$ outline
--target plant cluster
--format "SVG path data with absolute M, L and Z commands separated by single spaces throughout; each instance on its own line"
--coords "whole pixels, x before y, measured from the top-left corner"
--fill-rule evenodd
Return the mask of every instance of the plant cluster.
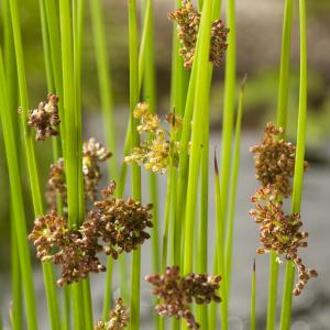
M 96 141 L 95 138 L 90 138 L 88 141 L 83 143 L 82 153 L 82 169 L 84 181 L 85 200 L 95 201 L 97 197 L 97 187 L 102 177 L 99 163 L 105 161 L 111 157 L 111 152 L 105 148 L 102 144 Z M 64 159 L 60 158 L 56 163 L 51 164 L 49 172 L 46 193 L 46 199 L 50 208 L 55 209 L 57 196 L 59 194 L 65 206 L 67 203 L 67 191 Z
M 219 276 L 211 276 L 204 274 L 199 274 L 191 273 L 185 276 L 181 276 L 178 265 L 171 267 L 166 267 L 164 275 L 157 274 L 146 276 L 145 280 L 153 285 L 153 294 L 159 298 L 160 302 L 156 305 L 155 310 L 159 315 L 185 319 L 189 328 L 193 329 L 197 329 L 201 326 L 196 321 L 191 309 L 190 304 L 194 302 L 198 304 L 208 304 L 212 301 L 219 303 L 221 300 L 217 294 L 221 277 Z
M 111 311 L 110 311 L 108 319 L 105 321 L 98 321 L 94 328 L 94 330 L 120 330 L 124 329 L 128 326 L 129 320 L 129 315 L 127 306 L 124 304 L 123 299 L 120 297 L 116 300 L 115 305 Z
M 93 209 L 89 211 L 83 224 L 78 228 L 68 228 L 66 218 L 59 216 L 52 209 L 49 214 L 36 218 L 33 229 L 29 237 L 36 247 L 37 251 L 37 257 L 44 261 L 51 261 L 55 264 L 61 266 L 61 277 L 57 282 L 58 285 L 62 286 L 84 278 L 91 272 L 98 272 L 105 271 L 105 267 L 99 261 L 97 254 L 102 251 L 116 259 L 121 252 L 129 252 L 135 249 L 151 236 L 144 231 L 148 227 L 152 227 L 150 211 L 152 207 L 151 205 L 144 206 L 139 202 L 131 198 L 125 200 L 118 198 L 112 196 L 115 189 L 115 183 L 111 182 L 109 186 L 102 191 L 103 199 L 95 202 Z
M 262 144 L 252 147 L 251 150 L 255 155 L 256 178 L 261 182 L 261 186 L 251 198 L 252 203 L 254 203 L 255 208 L 250 211 L 251 216 L 259 226 L 261 248 L 256 249 L 258 254 L 263 254 L 267 252 L 274 251 L 280 256 L 284 256 L 287 260 L 292 260 L 297 268 L 298 274 L 298 281 L 293 291 L 293 295 L 300 295 L 304 287 L 310 278 L 317 276 L 317 272 L 313 269 L 309 269 L 303 264 L 302 260 L 298 255 L 298 248 L 307 247 L 307 243 L 308 233 L 300 230 L 303 224 L 299 213 L 286 214 L 283 209 L 283 200 L 291 195 L 291 179 L 293 175 L 295 163 L 295 147 L 292 143 L 284 141 L 284 139 L 276 139 L 276 136 L 284 133 L 283 128 L 277 128 L 271 123 L 267 123 L 265 130 L 265 134 Z M 305 169 L 308 165 L 305 161 Z
M 194 59 L 198 33 L 200 24 L 200 19 L 201 15 L 193 6 L 190 0 L 183 0 L 181 7 L 169 13 L 169 18 L 177 23 L 178 38 L 179 38 L 181 45 L 179 52 L 180 55 L 183 59 L 185 68 L 191 68 Z M 211 35 L 211 39 L 209 59 L 215 66 L 219 66 L 223 64 L 225 52 L 228 46 L 226 42 L 229 29 L 226 28 L 222 20 L 218 19 L 212 23 Z
M 134 162 L 140 165 L 144 165 L 145 169 L 155 172 L 165 173 L 171 162 L 175 165 L 178 163 L 179 143 L 171 139 L 169 131 L 162 127 L 160 118 L 155 114 L 151 113 L 148 108 L 148 104 L 143 102 L 138 104 L 134 111 L 134 117 L 140 120 L 140 124 L 137 126 L 137 130 L 141 137 L 141 141 L 139 147 L 134 147 L 132 153 L 125 157 L 125 162 L 130 163 Z M 176 132 L 181 126 L 182 121 L 181 118 L 173 113 L 170 113 L 166 118 L 166 122 L 171 125 L 172 131 Z
M 28 125 L 36 130 L 36 140 L 43 141 L 52 136 L 57 136 L 59 133 L 59 128 L 60 120 L 58 110 L 58 103 L 59 99 L 54 93 L 48 93 L 47 100 L 39 103 L 38 107 L 30 112 L 28 116 Z
M 107 255 L 111 255 L 115 260 L 123 252 L 130 252 L 135 249 L 140 245 L 142 245 L 145 240 L 151 237 L 145 230 L 152 227 L 151 216 L 152 204 L 144 206 L 139 202 L 130 197 L 126 200 L 119 198 L 113 196 L 116 186 L 113 180 L 106 189 L 102 190 L 102 200 L 94 202 L 94 207 L 87 215 L 86 219 L 83 225 L 83 230 L 86 236 L 92 237 L 96 237 L 103 242 L 103 250 Z

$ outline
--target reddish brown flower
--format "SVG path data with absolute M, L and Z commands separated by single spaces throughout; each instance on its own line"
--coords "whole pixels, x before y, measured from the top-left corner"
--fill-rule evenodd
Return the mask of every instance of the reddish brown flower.
M 291 260 L 295 263 L 298 273 L 298 280 L 294 292 L 295 295 L 299 295 L 309 279 L 317 276 L 316 271 L 308 268 L 304 265 L 298 255 L 298 250 L 307 246 L 308 233 L 300 230 L 303 224 L 299 213 L 285 214 L 283 210 L 283 203 L 281 195 L 276 187 L 270 185 L 265 188 L 259 188 L 256 193 L 250 200 L 255 204 L 255 208 L 250 211 L 251 216 L 259 226 L 259 238 L 262 246 L 256 250 L 258 254 L 263 254 L 267 252 L 274 251 L 280 256 L 284 256 L 284 259 Z
M 36 140 L 42 141 L 46 139 L 51 136 L 55 136 L 59 133 L 58 129 L 60 122 L 58 110 L 58 98 L 55 94 L 49 93 L 46 101 L 39 102 L 38 108 L 31 111 L 29 115 L 28 121 L 28 125 L 32 127 L 36 130 Z
M 204 274 L 198 274 L 192 273 L 182 277 L 179 272 L 179 267 L 174 266 L 172 267 L 167 267 L 164 275 L 156 274 L 148 276 L 144 279 L 148 282 L 153 285 L 153 294 L 159 298 L 160 302 L 156 305 L 155 310 L 159 315 L 185 319 L 190 329 L 197 329 L 200 327 L 191 311 L 190 304 L 194 302 L 198 304 L 207 304 L 213 301 L 219 303 L 221 300 L 217 293 L 217 292 L 221 278 L 220 276 L 211 276 Z
M 169 18 L 177 23 L 178 38 L 179 38 L 181 45 L 179 52 L 183 59 L 185 68 L 191 68 L 194 58 L 198 32 L 200 24 L 200 14 L 193 6 L 190 0 L 184 0 L 181 7 L 169 13 Z M 215 65 L 218 66 L 222 65 L 227 47 L 227 36 L 229 31 L 220 19 L 213 22 L 211 31 L 210 52 L 209 60 Z
M 284 133 L 284 128 L 276 128 L 273 123 L 269 122 L 266 126 L 263 140 L 261 144 L 251 147 L 250 150 L 254 155 L 256 173 L 256 177 L 261 183 L 264 188 L 270 185 L 274 186 L 284 197 L 289 197 L 292 189 L 291 179 L 294 173 L 296 147 L 291 143 L 286 141 L 281 137 Z M 305 169 L 309 165 L 305 161 Z
M 116 259 L 121 252 L 129 252 L 141 245 L 147 239 L 151 236 L 145 231 L 148 227 L 152 227 L 151 216 L 151 204 L 144 206 L 138 201 L 131 198 L 126 200 L 114 197 L 113 195 L 116 185 L 113 180 L 108 187 L 102 191 L 103 199 L 94 203 L 94 209 L 89 212 L 86 220 L 83 225 L 83 229 L 87 236 L 96 237 L 100 239 L 103 243 L 103 249 L 105 253 L 111 255 Z

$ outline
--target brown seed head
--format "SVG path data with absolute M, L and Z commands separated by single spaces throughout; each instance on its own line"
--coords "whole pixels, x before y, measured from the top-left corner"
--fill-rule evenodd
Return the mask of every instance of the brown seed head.
M 58 129 L 60 122 L 58 110 L 58 98 L 55 94 L 49 93 L 46 101 L 40 102 L 37 108 L 31 111 L 28 117 L 28 125 L 36 130 L 36 140 L 43 141 L 52 136 L 57 136 L 59 132 Z

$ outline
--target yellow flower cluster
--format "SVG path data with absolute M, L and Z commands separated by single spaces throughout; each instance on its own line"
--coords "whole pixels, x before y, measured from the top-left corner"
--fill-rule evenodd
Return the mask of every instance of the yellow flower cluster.
M 178 160 L 179 142 L 170 140 L 170 132 L 161 126 L 161 121 L 157 115 L 150 112 L 147 103 L 139 103 L 134 111 L 134 117 L 140 121 L 137 130 L 141 137 L 141 141 L 139 147 L 134 147 L 132 153 L 125 157 L 124 161 L 128 163 L 136 163 L 144 166 L 146 170 L 159 173 L 165 173 L 171 162 L 176 165 Z M 181 127 L 181 119 L 173 114 L 169 114 L 166 119 L 166 120 L 171 127 L 172 131 L 176 132 Z

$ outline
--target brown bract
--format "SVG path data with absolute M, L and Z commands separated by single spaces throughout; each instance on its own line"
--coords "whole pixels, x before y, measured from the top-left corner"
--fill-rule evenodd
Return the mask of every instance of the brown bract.
M 39 103 L 38 107 L 30 112 L 28 118 L 28 125 L 36 130 L 36 140 L 43 141 L 52 136 L 57 136 L 59 133 L 58 127 L 59 129 L 60 120 L 58 110 L 58 102 L 59 98 L 53 93 L 48 93 L 47 100 Z
M 194 302 L 198 304 L 207 304 L 213 301 L 219 303 L 221 300 L 217 293 L 217 292 L 221 278 L 220 276 L 211 276 L 204 274 L 199 274 L 191 273 L 185 276 L 180 276 L 179 267 L 174 266 L 172 267 L 167 267 L 164 275 L 156 274 L 148 276 L 144 279 L 148 282 L 153 285 L 153 294 L 159 298 L 160 302 L 156 305 L 155 309 L 158 314 L 162 316 L 174 317 L 178 319 L 181 318 L 185 319 L 189 328 L 193 329 L 197 329 L 200 327 L 191 311 L 190 304 Z
M 182 6 L 179 8 L 169 13 L 169 18 L 177 23 L 177 32 L 181 45 L 179 52 L 183 59 L 185 68 L 191 68 L 194 58 L 198 32 L 200 24 L 200 14 L 193 6 L 191 2 L 187 0 L 182 2 Z M 229 31 L 220 19 L 213 22 L 212 25 L 210 47 L 210 54 L 209 59 L 214 65 L 218 66 L 222 65 L 227 47 L 227 36 Z

